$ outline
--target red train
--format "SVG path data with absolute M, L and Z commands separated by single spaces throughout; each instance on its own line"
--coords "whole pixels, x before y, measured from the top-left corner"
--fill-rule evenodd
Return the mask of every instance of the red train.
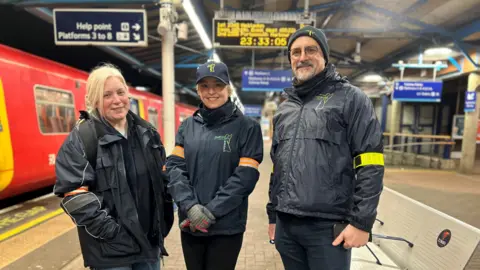
M 54 168 L 56 154 L 59 148 L 79 117 L 78 110 L 84 110 L 87 73 L 62 64 L 17 50 L 0 44 L 0 200 L 45 187 L 54 184 L 55 176 Z M 130 89 L 131 97 L 131 110 L 135 112 L 158 128 L 163 138 L 162 116 L 163 112 L 163 102 L 161 97 L 150 93 Z M 176 129 L 183 120 L 194 112 L 196 108 L 185 104 L 176 104 Z

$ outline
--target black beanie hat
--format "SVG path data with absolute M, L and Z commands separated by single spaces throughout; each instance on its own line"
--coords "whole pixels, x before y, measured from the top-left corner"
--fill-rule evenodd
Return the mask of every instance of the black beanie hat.
M 329 47 L 327 41 L 327 39 L 323 31 L 317 28 L 310 26 L 306 26 L 298 30 L 290 36 L 288 43 L 288 58 L 289 62 L 291 62 L 290 57 L 290 48 L 292 44 L 298 37 L 303 36 L 308 36 L 312 38 L 317 41 L 318 45 L 319 44 L 324 56 L 325 62 L 325 64 L 327 64 L 329 60 Z

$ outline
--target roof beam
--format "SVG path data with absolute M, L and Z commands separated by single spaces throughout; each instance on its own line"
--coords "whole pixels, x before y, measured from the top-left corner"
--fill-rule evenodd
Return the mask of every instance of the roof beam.
M 477 20 L 470 23 L 455 31 L 455 37 L 460 40 L 471 35 L 472 34 L 478 32 L 480 32 L 480 19 Z
M 133 2 L 130 0 L 80 0 L 82 1 L 76 0 L 25 0 L 21 1 L 17 0 L 7 0 L 5 4 L 13 4 L 20 7 L 42 7 L 60 5 L 86 5 L 90 6 L 93 4 L 105 5 L 126 4 L 134 4 L 143 5 L 154 4 L 158 3 L 158 0 L 137 0 Z
M 131 55 L 120 49 L 115 47 L 109 46 L 94 46 L 114 56 L 115 56 L 130 64 L 133 68 L 137 68 L 139 70 L 144 70 L 157 78 L 162 79 L 162 75 L 161 72 L 147 66 L 143 63 Z M 53 14 L 51 10 L 47 8 L 26 8 L 25 10 L 30 13 L 52 24 L 53 22 Z M 182 89 L 191 95 L 198 98 L 197 94 L 191 90 L 176 82 L 175 81 L 175 86 Z

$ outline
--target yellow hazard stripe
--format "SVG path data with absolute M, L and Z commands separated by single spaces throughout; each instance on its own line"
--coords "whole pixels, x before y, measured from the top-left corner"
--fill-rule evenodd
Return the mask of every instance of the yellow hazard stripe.
M 143 100 L 139 99 L 138 99 L 139 111 L 139 115 L 142 119 L 146 120 L 145 119 L 144 105 Z
M 49 219 L 59 215 L 63 213 L 63 208 L 62 210 L 61 208 L 54 211 L 30 221 L 17 227 L 10 230 L 4 233 L 0 234 L 0 241 L 2 241 L 15 235 L 27 230 L 28 229 L 33 227 Z
M 2 80 L 0 78 L 0 150 L 0 193 L 8 187 L 12 181 L 14 173 L 14 167 L 13 150 L 11 142 L 11 137 L 8 118 L 7 114 L 6 101 Z
M 363 153 L 359 155 L 354 158 L 354 167 L 355 169 L 362 166 L 375 165 L 385 166 L 384 165 L 384 157 L 383 153 L 379 153 L 369 152 L 367 153 Z

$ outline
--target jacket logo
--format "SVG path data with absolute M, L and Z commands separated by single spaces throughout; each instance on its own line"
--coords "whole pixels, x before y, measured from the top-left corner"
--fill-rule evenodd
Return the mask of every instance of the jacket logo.
M 214 72 L 215 64 L 210 64 L 208 65 L 210 72 Z
M 214 140 L 220 140 L 224 142 L 223 147 L 223 152 L 231 152 L 230 142 L 232 138 L 232 134 L 227 134 L 223 136 L 216 136 L 215 135 Z
M 333 93 L 329 93 L 327 94 L 321 94 L 317 96 L 316 97 L 317 100 L 319 100 L 319 102 L 315 109 L 315 110 L 319 110 L 324 108 L 324 107 L 328 101 L 333 95 Z

